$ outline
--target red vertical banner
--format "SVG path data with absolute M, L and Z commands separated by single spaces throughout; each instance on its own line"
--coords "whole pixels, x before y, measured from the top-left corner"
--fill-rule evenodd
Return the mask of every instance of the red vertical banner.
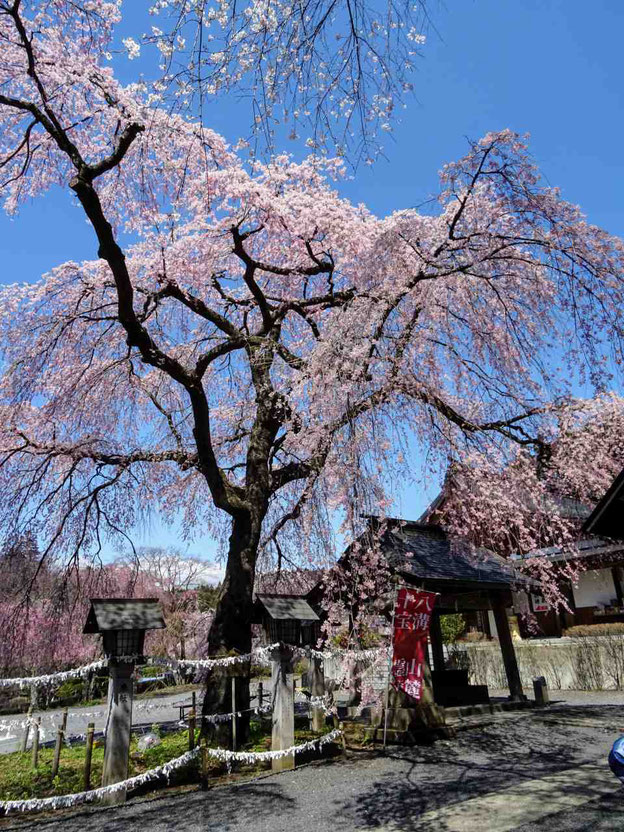
M 394 617 L 392 670 L 392 684 L 397 690 L 401 690 L 417 701 L 421 699 L 429 628 L 436 597 L 435 593 L 402 587 L 398 592 Z

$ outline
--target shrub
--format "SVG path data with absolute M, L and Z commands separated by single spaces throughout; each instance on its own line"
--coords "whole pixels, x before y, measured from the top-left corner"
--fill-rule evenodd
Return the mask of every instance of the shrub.
M 157 665 L 142 665 L 139 669 L 140 678 L 146 679 L 147 678 L 152 678 L 163 674 L 163 668 Z
M 604 679 L 602 659 L 599 645 L 596 641 L 584 638 L 577 643 L 574 658 L 574 663 L 573 667 L 575 688 L 579 690 L 602 690 L 604 686 Z
M 476 630 L 472 630 L 462 635 L 462 641 L 473 642 L 479 642 L 488 641 L 488 636 L 484 633 Z
M 569 637 L 583 638 L 597 636 L 624 635 L 624 623 L 619 623 L 603 623 L 588 625 L 581 625 L 573 626 L 562 631 L 563 635 Z
M 84 681 L 76 678 L 70 678 L 63 682 L 55 691 L 55 699 L 56 699 L 62 702 L 69 702 L 78 701 L 83 697 Z
M 451 644 L 457 641 L 459 637 L 463 634 L 466 628 L 466 622 L 463 614 L 449 614 L 440 616 L 440 623 L 442 634 L 442 639 L 445 644 Z

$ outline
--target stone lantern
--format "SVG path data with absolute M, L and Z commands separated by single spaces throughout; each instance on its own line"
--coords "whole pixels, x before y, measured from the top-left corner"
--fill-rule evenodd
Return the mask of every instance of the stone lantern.
M 143 662 L 144 639 L 146 630 L 165 628 L 165 624 L 160 603 L 157 599 L 92 599 L 83 633 L 102 633 L 104 653 L 109 657 L 108 713 L 102 783 L 104 787 L 127 779 L 132 718 L 133 684 L 133 674 L 136 663 Z M 125 792 L 119 792 L 111 802 L 117 802 L 125 799 Z

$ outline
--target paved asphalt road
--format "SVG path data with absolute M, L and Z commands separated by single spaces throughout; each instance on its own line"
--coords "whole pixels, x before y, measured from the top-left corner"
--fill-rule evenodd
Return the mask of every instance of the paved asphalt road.
M 533 832 L 544 829 L 565 832 L 624 830 L 624 790 L 606 767 L 606 756 L 615 737 L 624 732 L 624 713 L 620 705 L 562 704 L 545 710 L 510 713 L 496 721 L 462 730 L 455 739 L 409 749 L 391 748 L 387 755 L 353 751 L 348 759 L 322 763 L 250 782 L 131 803 L 120 807 L 76 810 L 75 814 L 0 821 L 0 826 L 51 832 L 117 832 L 195 832 L 336 832 L 443 832 Z
M 166 722 L 179 719 L 179 710 L 178 703 L 191 701 L 191 693 L 178 693 L 170 696 L 135 700 L 133 711 L 133 725 L 145 724 L 150 725 L 157 722 Z M 94 722 L 96 732 L 104 731 L 107 713 L 106 704 L 81 708 L 73 707 L 69 710 L 67 728 L 68 737 L 76 737 L 86 734 L 88 722 Z M 0 716 L 0 753 L 7 753 L 19 749 L 23 732 L 24 713 L 16 716 Z M 33 715 L 41 717 L 41 732 L 43 741 L 55 739 L 56 730 L 61 720 L 62 711 L 44 711 Z
M 191 692 L 145 698 L 134 699 L 133 707 L 133 726 L 148 728 L 155 723 L 173 722 L 179 719 L 179 704 L 184 703 L 191 704 Z M 106 704 L 83 707 L 71 707 L 68 714 L 67 735 L 70 739 L 84 737 L 89 722 L 94 722 L 96 733 L 103 732 L 106 724 L 107 711 Z M 0 754 L 19 750 L 23 737 L 25 714 L 11 716 L 0 716 Z M 62 710 L 52 711 L 34 712 L 33 717 L 41 717 L 41 732 L 42 742 L 55 739 L 57 728 L 61 722 Z M 257 705 L 257 684 L 251 683 L 252 706 Z M 264 703 L 267 703 L 267 685 L 265 681 Z M 202 689 L 198 687 L 198 700 L 202 698 Z M 297 702 L 302 699 L 297 693 Z

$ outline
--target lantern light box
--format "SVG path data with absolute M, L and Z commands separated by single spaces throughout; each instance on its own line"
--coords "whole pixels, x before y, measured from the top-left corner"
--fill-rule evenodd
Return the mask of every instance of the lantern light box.
M 304 597 L 291 595 L 276 595 L 263 593 L 256 596 L 256 621 L 262 624 L 265 641 L 269 643 L 281 642 L 285 644 L 297 646 L 312 646 L 316 644 L 320 634 L 320 618 Z

